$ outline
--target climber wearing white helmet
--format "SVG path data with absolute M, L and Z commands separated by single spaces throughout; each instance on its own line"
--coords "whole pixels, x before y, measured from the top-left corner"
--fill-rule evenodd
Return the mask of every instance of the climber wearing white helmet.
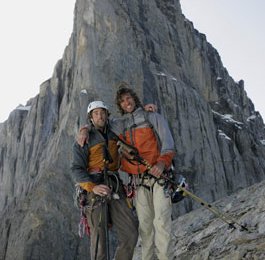
M 73 147 L 73 159 L 71 168 L 74 176 L 75 182 L 85 191 L 86 195 L 85 212 L 91 232 L 91 259 L 109 259 L 106 245 L 108 244 L 105 221 L 104 207 L 107 202 L 108 209 L 109 223 L 113 224 L 117 232 L 118 238 L 118 246 L 115 255 L 116 260 L 132 259 L 134 250 L 138 236 L 138 230 L 137 232 L 138 223 L 136 219 L 128 205 L 122 182 L 118 174 L 119 164 L 119 159 L 116 135 L 111 131 L 108 125 L 108 118 L 109 114 L 108 107 L 101 101 L 94 101 L 89 104 L 87 109 L 88 117 L 92 123 L 91 130 L 87 131 L 88 137 L 87 141 L 82 148 L 76 141 Z M 104 176 L 107 176 L 105 180 Z

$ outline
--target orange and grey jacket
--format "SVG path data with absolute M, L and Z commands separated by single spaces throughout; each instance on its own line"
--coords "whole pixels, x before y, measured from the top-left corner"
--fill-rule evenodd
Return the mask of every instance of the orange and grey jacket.
M 119 159 L 117 147 L 117 137 L 112 131 L 108 130 L 105 137 L 97 130 L 93 127 L 89 133 L 89 139 L 88 144 L 86 144 L 82 147 L 76 142 L 74 143 L 73 148 L 73 159 L 71 167 L 75 182 L 79 183 L 82 188 L 88 191 L 92 191 L 93 187 L 98 184 L 103 183 L 104 157 L 104 146 L 107 144 L 109 154 L 112 161 L 108 165 L 108 171 L 117 171 L 119 167 Z
M 166 168 L 169 168 L 172 162 L 172 160 L 175 154 L 174 141 L 167 122 L 166 121 L 163 116 L 157 113 L 144 111 L 142 108 L 137 108 L 134 112 L 129 114 L 125 114 L 122 119 L 118 119 L 111 121 L 111 126 L 113 130 L 117 135 L 119 131 L 119 137 L 123 139 L 127 143 L 137 148 L 140 155 L 142 157 L 150 164 L 153 165 L 160 161 L 164 162 Z M 135 174 L 143 173 L 146 169 L 145 166 L 137 164 L 138 163 L 133 164 L 124 158 L 121 158 L 121 170 L 122 170 L 128 173 Z

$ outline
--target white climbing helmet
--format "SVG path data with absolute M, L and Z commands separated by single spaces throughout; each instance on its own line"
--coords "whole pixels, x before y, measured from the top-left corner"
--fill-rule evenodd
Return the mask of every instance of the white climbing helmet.
M 97 108 L 102 108 L 107 110 L 108 112 L 108 108 L 103 101 L 95 101 L 91 102 L 88 106 L 87 111 L 87 113 L 89 113 L 93 110 Z

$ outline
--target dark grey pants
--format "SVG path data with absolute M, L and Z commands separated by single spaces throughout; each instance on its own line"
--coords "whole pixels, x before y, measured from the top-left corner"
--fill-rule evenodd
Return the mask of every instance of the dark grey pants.
M 111 221 L 113 227 L 117 233 L 118 241 L 118 245 L 115 254 L 115 260 L 131 260 L 133 256 L 134 251 L 138 238 L 138 222 L 136 218 L 129 207 L 125 198 L 115 200 L 113 199 L 108 202 L 108 210 Z M 96 260 L 106 260 L 106 247 L 105 230 L 104 205 L 102 204 L 93 210 L 89 209 L 86 212 L 91 233 L 90 242 L 91 240 L 91 259 L 95 259 L 96 248 L 97 240 L 98 236 L 97 255 Z

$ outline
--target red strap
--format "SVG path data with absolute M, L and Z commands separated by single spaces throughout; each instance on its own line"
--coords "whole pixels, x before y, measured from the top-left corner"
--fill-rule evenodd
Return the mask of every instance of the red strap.
M 81 208 L 81 214 L 79 226 L 79 237 L 82 238 L 84 237 L 84 235 L 90 236 L 90 228 L 88 224 L 88 221 L 86 215 L 83 210 L 83 208 Z

